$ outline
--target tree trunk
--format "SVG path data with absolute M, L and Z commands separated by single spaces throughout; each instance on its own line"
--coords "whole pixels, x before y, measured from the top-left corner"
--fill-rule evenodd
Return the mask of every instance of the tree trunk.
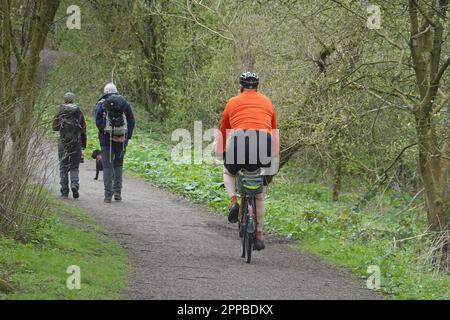
M 440 0 L 437 7 L 427 17 L 428 11 L 422 7 L 423 3 L 416 0 L 409 0 L 410 28 L 411 28 L 410 43 L 411 55 L 415 72 L 418 90 L 421 100 L 414 110 L 419 153 L 419 169 L 424 186 L 427 209 L 427 216 L 431 229 L 436 234 L 434 242 L 434 266 L 439 269 L 448 270 L 449 260 L 449 239 L 450 211 L 448 199 L 446 195 L 447 178 L 449 162 L 447 149 L 448 141 L 444 142 L 444 146 L 440 151 L 434 117 L 435 102 L 441 79 L 449 64 L 441 62 L 441 54 L 443 39 L 443 25 L 441 19 L 445 17 L 449 0 Z M 422 25 L 419 20 L 419 12 L 423 19 Z
M 11 48 L 12 36 L 10 10 L 10 0 L 0 0 L 0 5 L 4 9 L 0 14 L 0 89 L 0 161 L 3 161 L 3 158 L 7 140 L 8 120 L 8 115 L 12 107 L 11 104 L 11 83 L 12 79 L 11 72 L 11 68 L 12 46 Z
M 164 21 L 160 14 L 154 12 L 165 12 L 167 9 L 167 1 L 162 1 L 160 10 L 157 10 L 158 3 L 154 0 L 147 0 L 145 3 L 145 16 L 143 26 L 141 26 L 134 21 L 130 22 L 139 43 L 143 54 L 147 61 L 147 69 L 150 76 L 150 80 L 145 89 L 145 96 L 141 97 L 142 102 L 147 105 L 145 110 L 152 110 L 159 120 L 163 119 L 167 112 L 161 90 L 164 77 L 164 60 L 166 45 L 165 36 L 166 30 L 166 26 Z M 141 11 L 141 7 L 137 0 L 132 1 L 132 8 L 135 17 L 138 17 Z
M 47 36 L 50 29 L 50 25 L 54 18 L 57 10 L 59 6 L 60 0 L 42 0 L 37 5 L 36 15 L 31 18 L 33 22 L 30 27 L 29 36 L 30 41 L 24 54 L 18 58 L 19 62 L 17 66 L 16 77 L 13 90 L 16 98 L 15 110 L 16 116 L 11 132 L 13 140 L 13 149 L 11 161 L 19 161 L 25 159 L 29 141 L 33 132 L 27 129 L 32 128 L 33 110 L 38 90 L 37 77 L 37 73 L 40 62 L 40 54 L 44 47 Z
M 420 170 L 425 189 L 426 200 L 428 211 L 428 220 L 431 226 L 434 231 L 442 231 L 448 229 L 448 223 L 449 209 L 446 203 L 448 200 L 444 198 L 445 194 L 444 181 L 442 173 L 441 160 L 435 152 L 433 152 L 435 140 L 434 130 L 428 126 L 425 128 L 420 128 L 420 120 L 419 122 L 418 130 L 419 152 L 419 162 Z
M 339 201 L 340 191 L 341 193 L 342 181 L 342 175 L 343 157 L 342 153 L 340 150 L 336 152 L 336 156 L 334 172 L 334 182 L 332 196 L 333 201 L 335 202 Z

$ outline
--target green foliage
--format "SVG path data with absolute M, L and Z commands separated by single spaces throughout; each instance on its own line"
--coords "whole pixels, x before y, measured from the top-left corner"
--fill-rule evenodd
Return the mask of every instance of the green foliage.
M 205 167 L 198 165 L 174 165 L 171 160 L 171 154 L 164 145 L 143 136 L 138 135 L 130 145 L 127 150 L 127 155 L 126 166 L 134 172 L 150 180 L 157 185 L 163 187 L 168 188 L 195 201 L 195 202 L 208 204 L 213 208 L 224 210 L 227 204 L 226 200 L 223 194 L 223 185 L 220 168 L 211 166 Z

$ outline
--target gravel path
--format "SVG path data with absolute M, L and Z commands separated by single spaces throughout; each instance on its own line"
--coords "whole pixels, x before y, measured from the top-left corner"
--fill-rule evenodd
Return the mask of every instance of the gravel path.
M 91 161 L 81 165 L 81 199 L 68 201 L 94 216 L 98 222 L 106 227 L 112 237 L 122 245 L 128 253 L 133 271 L 129 283 L 129 287 L 122 293 L 125 299 L 380 299 L 379 295 L 364 288 L 364 282 L 355 278 L 346 270 L 336 268 L 321 261 L 315 256 L 302 253 L 293 248 L 293 243 L 276 237 L 266 237 L 266 249 L 253 255 L 252 264 L 245 263 L 239 256 L 239 243 L 236 225 L 227 224 L 226 218 L 200 206 L 179 198 L 146 182 L 128 176 L 124 178 L 123 203 L 103 204 L 103 184 L 101 180 L 93 181 L 95 164 Z M 55 176 L 50 182 L 53 190 L 57 195 L 59 187 Z M 56 150 L 48 150 L 54 154 Z

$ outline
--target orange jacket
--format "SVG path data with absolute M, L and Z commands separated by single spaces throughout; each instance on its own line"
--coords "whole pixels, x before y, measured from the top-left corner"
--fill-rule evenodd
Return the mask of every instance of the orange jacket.
M 274 108 L 270 99 L 257 91 L 245 91 L 237 96 L 230 99 L 227 104 L 223 113 L 220 128 L 221 134 L 216 145 L 216 153 L 222 153 L 226 151 L 227 130 L 237 131 L 238 130 L 251 130 L 266 131 L 274 136 L 274 131 L 277 127 L 276 111 Z M 275 142 L 275 148 L 278 149 L 278 136 L 276 133 Z

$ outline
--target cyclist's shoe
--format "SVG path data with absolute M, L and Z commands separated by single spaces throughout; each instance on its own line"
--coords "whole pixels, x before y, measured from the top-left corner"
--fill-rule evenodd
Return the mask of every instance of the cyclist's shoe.
M 228 220 L 231 223 L 237 223 L 238 221 L 239 209 L 239 205 L 237 202 L 236 196 L 235 198 L 234 196 L 231 200 L 232 203 L 229 211 Z
M 110 197 L 105 197 L 104 202 L 108 204 L 112 203 L 112 198 Z
M 72 187 L 72 191 L 73 197 L 74 199 L 78 199 L 80 196 L 79 191 L 77 187 Z
M 265 248 L 265 244 L 263 240 L 263 233 L 261 232 L 257 232 L 256 241 L 255 239 L 254 249 L 258 251 L 260 251 L 264 249 Z

